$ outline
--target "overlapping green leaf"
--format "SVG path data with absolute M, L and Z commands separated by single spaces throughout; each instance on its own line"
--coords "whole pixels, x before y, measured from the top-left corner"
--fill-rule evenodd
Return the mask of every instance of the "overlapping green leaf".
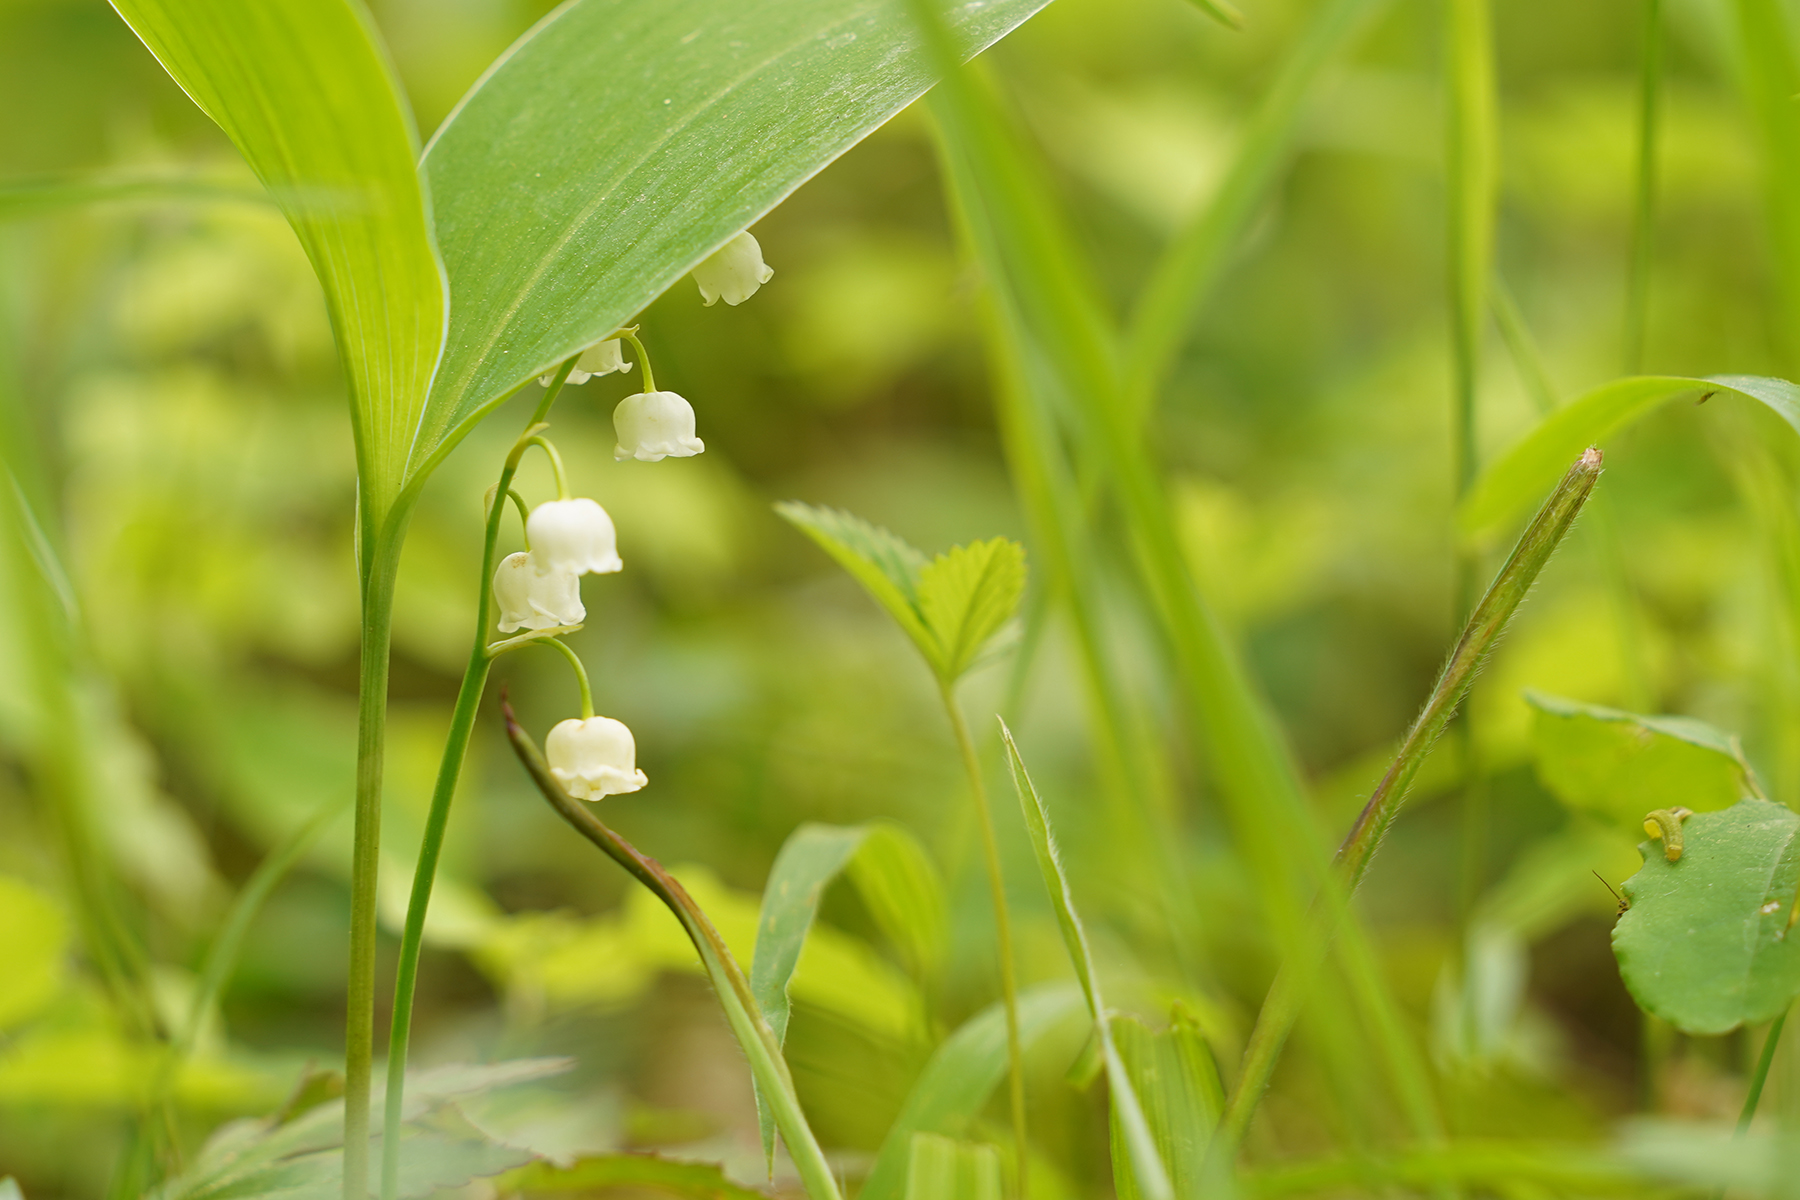
M 1111 1023 L 1111 1033 L 1119 1057 L 1133 1085 L 1161 1161 L 1167 1165 L 1175 1196 L 1186 1198 L 1201 1195 L 1206 1149 L 1224 1107 L 1224 1096 L 1215 1061 L 1198 1028 L 1178 1009 L 1168 1030 L 1156 1031 L 1132 1017 L 1117 1017 Z M 1111 1124 L 1115 1178 L 1120 1200 L 1141 1200 L 1152 1193 L 1141 1184 L 1129 1152 L 1129 1141 L 1120 1113 L 1115 1108 Z
M 1692 718 L 1645 716 L 1528 691 L 1525 697 L 1536 711 L 1533 734 L 1538 774 L 1552 793 L 1570 807 L 1594 814 L 1616 828 L 1638 831 L 1645 812 L 1679 806 L 1698 812 L 1727 808 L 1754 791 L 1750 771 L 1736 740 Z
M 1786 1011 L 1800 990 L 1800 938 L 1788 937 L 1800 874 L 1800 816 L 1784 806 L 1749 798 L 1723 811 L 1696 814 L 1685 822 L 1683 854 L 1671 863 L 1658 843 L 1644 844 L 1645 865 L 1621 886 L 1630 906 L 1613 928 L 1613 946 L 1624 982 L 1641 1008 L 1691 1034 L 1722 1034 L 1743 1024 L 1770 1020 Z
M 1002 1200 L 1000 1164 L 997 1152 L 990 1146 L 964 1142 L 930 1133 L 912 1135 L 905 1200 Z
M 321 279 L 351 394 L 363 501 L 363 536 L 370 539 L 404 486 L 444 335 L 449 300 L 433 243 L 428 204 L 416 166 L 420 148 L 408 105 L 367 13 L 355 0 L 117 0 L 114 6 L 190 97 L 229 135 L 286 214 Z
M 766 1200 L 765 1194 L 733 1183 L 718 1166 L 706 1163 L 678 1161 L 643 1153 L 622 1153 L 585 1158 L 563 1167 L 537 1162 L 497 1179 L 495 1188 L 503 1195 L 552 1195 L 589 1194 L 598 1189 L 653 1188 L 656 1194 L 691 1200 Z
M 1594 445 L 1678 395 L 1697 391 L 1733 393 L 1764 404 L 1800 431 L 1800 387 L 1786 380 L 1752 376 L 1723 375 L 1710 377 L 1638 376 L 1615 380 L 1587 392 L 1546 417 L 1523 440 L 1485 469 L 1458 512 L 1458 526 L 1467 537 L 1483 534 L 1536 503 L 1587 445 Z
M 925 91 L 933 80 L 900 0 L 656 0 L 577 0 L 559 7 L 499 59 L 436 134 L 424 162 L 437 198 L 437 227 L 455 299 L 450 336 L 422 448 L 452 444 L 485 407 L 530 377 L 623 323 L 726 240 L 755 221 L 812 175 Z M 952 36 L 961 57 L 973 56 L 1041 8 L 1048 0 L 992 0 L 955 9 Z
M 908 1097 L 900 1114 L 886 1136 L 858 1200 L 903 1200 L 913 1135 L 923 1131 L 955 1137 L 963 1133 L 985 1105 L 1007 1068 L 1005 1012 L 997 1003 L 966 1022 L 936 1050 Z M 1020 1042 L 1027 1052 L 1045 1035 L 1081 1008 L 1084 999 L 1079 989 L 1065 985 L 1045 985 L 1022 992 L 1018 1005 Z

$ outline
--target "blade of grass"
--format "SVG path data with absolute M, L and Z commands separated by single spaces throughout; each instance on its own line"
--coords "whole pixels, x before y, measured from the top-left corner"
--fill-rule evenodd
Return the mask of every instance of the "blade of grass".
M 25 220 L 70 209 L 107 204 L 132 203 L 217 203 L 267 206 L 273 201 L 270 193 L 262 188 L 238 185 L 194 176 L 167 176 L 104 179 L 91 177 L 16 179 L 0 182 L 0 221 Z
M 1136 561 L 1172 649 L 1190 718 L 1279 946 L 1296 947 L 1303 933 L 1303 898 L 1323 885 L 1328 875 L 1322 847 L 1282 739 L 1217 619 L 1193 585 L 1156 471 L 1124 408 L 1110 336 L 1048 199 L 1051 190 L 1029 168 L 988 99 L 966 73 L 948 72 L 932 103 L 957 218 L 985 271 L 1007 359 L 1028 362 L 1040 354 L 1058 395 L 1077 411 L 1078 436 L 1101 449 L 1109 488 L 1121 499 Z M 1385 1060 L 1401 1096 L 1426 1100 L 1422 1108 L 1408 1102 L 1408 1117 L 1423 1138 L 1440 1133 L 1426 1071 L 1415 1050 L 1383 1041 L 1379 1049 L 1403 1051 Z M 1393 1009 L 1385 989 L 1366 990 L 1369 973 L 1351 975 L 1354 999 L 1367 1009 Z M 914 0 L 929 37 L 934 15 L 924 0 Z M 1362 944 L 1353 922 L 1343 927 L 1346 944 Z M 1047 398 L 1033 390 L 1029 402 L 1047 407 Z M 1375 1019 L 1375 1026 L 1399 1025 L 1397 1017 Z
M 1623 372 L 1629 375 L 1642 372 L 1647 325 L 1649 284 L 1654 252 L 1658 145 L 1663 46 L 1662 0 L 1642 0 L 1643 18 L 1639 55 L 1640 67 L 1637 152 L 1634 176 L 1634 200 L 1623 337 Z
M 1768 271 L 1783 310 L 1775 343 L 1791 370 L 1800 357 L 1800 245 L 1800 114 L 1792 99 L 1800 90 L 1800 56 L 1796 52 L 1789 13 L 1779 0 L 1734 0 L 1736 66 L 1742 91 L 1761 150 L 1766 217 L 1773 260 Z
M 719 933 L 680 883 L 655 860 L 643 854 L 600 821 L 589 807 L 571 797 L 553 777 L 538 748 L 517 721 L 508 703 L 501 702 L 508 736 L 519 759 L 551 807 L 580 834 L 603 851 L 660 900 L 680 922 L 697 951 L 733 1033 L 748 1060 L 756 1084 L 768 1099 L 777 1125 L 811 1200 L 842 1200 L 838 1185 L 801 1108 L 782 1054 L 742 972 Z
M 1225 272 L 1245 232 L 1292 158 L 1294 144 L 1312 94 L 1325 68 L 1383 8 L 1387 0 L 1325 0 L 1299 39 L 1285 54 L 1275 78 L 1246 123 L 1237 148 L 1217 188 L 1158 259 L 1133 308 L 1125 350 L 1125 392 L 1140 420 L 1144 418 L 1194 319 Z

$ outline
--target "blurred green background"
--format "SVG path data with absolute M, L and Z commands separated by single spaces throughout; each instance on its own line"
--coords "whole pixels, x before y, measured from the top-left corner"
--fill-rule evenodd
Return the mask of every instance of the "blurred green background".
M 606 802 L 606 819 L 678 872 L 726 928 L 747 925 L 773 855 L 798 822 L 896 818 L 927 842 L 952 886 L 954 954 L 930 1004 L 869 939 L 868 914 L 834 893 L 797 986 L 791 1058 L 825 1144 L 872 1152 L 937 1033 L 993 999 L 992 927 L 955 753 L 925 671 L 876 607 L 769 508 L 786 497 L 846 507 L 933 551 L 974 537 L 1026 534 L 995 431 L 972 276 L 948 225 L 927 116 L 908 110 L 754 227 L 776 277 L 744 307 L 705 309 L 685 279 L 642 315 L 659 382 L 692 400 L 708 452 L 693 460 L 614 464 L 609 410 L 637 377 L 596 379 L 559 401 L 554 431 L 578 494 L 597 497 L 616 519 L 626 572 L 587 581 L 588 626 L 571 640 L 593 671 L 598 710 L 631 725 L 650 787 Z M 280 215 L 262 204 L 198 197 L 0 211 L 0 387 L 23 487 L 47 500 L 85 637 L 81 728 L 108 803 L 100 829 L 168 1009 L 177 1012 L 232 893 L 280 836 L 351 788 L 357 648 L 352 462 L 342 386 L 316 282 Z M 1237 634 L 1284 723 L 1327 830 L 1345 829 L 1427 688 L 1453 631 L 1440 8 L 1404 0 L 1387 6 L 1310 102 L 1297 155 L 1186 343 L 1154 437 L 1198 579 Z M 1610 444 L 1601 501 L 1539 586 L 1475 693 L 1472 746 L 1496 812 L 1484 881 L 1522 916 L 1497 949 L 1479 1045 L 1444 1024 L 1457 899 L 1456 753 L 1441 750 L 1372 874 L 1364 902 L 1397 989 L 1453 1084 L 1452 1123 L 1461 1132 L 1574 1137 L 1642 1104 L 1638 1020 L 1606 946 L 1613 903 L 1588 868 L 1616 883 L 1636 866 L 1627 841 L 1584 843 L 1532 772 L 1525 686 L 1637 711 L 1691 713 L 1737 733 L 1778 799 L 1800 790 L 1799 688 L 1767 539 L 1791 505 L 1792 448 L 1764 415 L 1722 400 L 1671 406 Z M 664 1147 L 756 1171 L 749 1078 L 674 927 L 547 811 L 506 749 L 490 696 L 457 804 L 421 982 L 416 1054 L 422 1063 L 546 1052 L 577 1057 L 555 1110 L 573 1146 Z M 1641 9 L 1630 2 L 1496 6 L 1503 165 L 1498 271 L 1543 354 L 1541 379 L 1490 329 L 1480 373 L 1480 445 L 1499 452 L 1553 403 L 1621 373 Z M 1050 163 L 1099 277 L 1120 307 L 1228 162 L 1244 121 L 1314 6 L 1255 0 L 1236 33 L 1177 0 L 1059 0 L 986 58 Z M 1182 999 L 1230 1065 L 1273 968 L 1171 695 L 1163 654 L 1121 561 L 1104 582 L 1110 644 L 1175 775 L 1171 790 L 1200 907 L 1175 913 L 1147 889 L 1091 772 L 1085 704 L 1068 630 L 1055 618 L 1029 658 L 988 669 L 968 689 L 978 728 L 1004 709 L 1053 809 L 1117 1004 L 1154 1018 Z M 0 1164 L 33 1198 L 102 1195 L 153 1061 L 107 1011 L 70 921 L 63 844 L 28 751 L 44 734 L 21 588 L 0 587 L 0 862 L 2 947 L 68 946 L 49 975 L 0 985 Z M 1671 2 L 1647 370 L 1793 375 L 1798 368 L 1764 239 L 1759 150 L 1738 98 L 1724 0 Z M 254 188 L 239 159 L 109 10 L 92 0 L 0 0 L 0 168 L 5 180 L 198 177 L 222 188 Z M 226 1117 L 274 1108 L 306 1066 L 340 1058 L 349 829 L 341 820 L 272 896 L 181 1094 L 191 1139 Z M 395 929 L 475 611 L 482 497 L 524 411 L 516 400 L 459 449 L 431 483 L 403 562 L 396 621 L 384 884 Z M 488 0 L 391 0 L 374 5 L 427 135 L 483 67 L 548 7 Z M 1309 1051 L 1304 1030 L 1251 1147 L 1274 1158 L 1379 1136 L 1395 1119 Z M 1104 1102 L 1061 1084 L 1050 1052 L 1033 1080 L 1049 1189 L 1094 1196 L 1107 1188 Z M 1744 1038 L 1678 1044 L 1650 1102 L 1677 1116 L 1734 1113 Z M 1026 982 L 1069 973 L 1022 831 L 1001 803 Z M 576 710 L 572 680 L 556 656 L 526 652 L 495 672 L 537 736 Z M 551 483 L 534 462 L 523 487 L 537 501 Z

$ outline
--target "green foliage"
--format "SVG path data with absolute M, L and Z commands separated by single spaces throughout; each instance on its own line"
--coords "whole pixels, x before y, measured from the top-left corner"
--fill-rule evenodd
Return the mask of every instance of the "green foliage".
M 1131 1017 L 1115 1017 L 1108 1023 L 1117 1054 L 1134 1089 L 1161 1162 L 1166 1163 L 1175 1195 L 1184 1199 L 1201 1196 L 1207 1146 L 1224 1108 L 1224 1093 L 1211 1050 L 1191 1018 L 1178 1007 L 1168 1028 L 1158 1031 Z M 1111 1124 L 1115 1180 L 1120 1200 L 1141 1200 L 1152 1193 L 1140 1183 L 1119 1109 L 1114 1107 Z
M 1736 739 L 1692 718 L 1644 716 L 1528 691 L 1526 697 L 1535 711 L 1532 736 L 1538 774 L 1550 791 L 1569 807 L 1598 817 L 1610 827 L 1639 834 L 1647 811 L 1680 806 L 1698 812 L 1725 809 L 1757 791 Z
M 954 1137 L 962 1135 L 986 1105 L 1008 1068 L 1005 1012 L 996 1003 L 969 1020 L 939 1046 L 911 1090 L 897 1119 L 889 1130 L 857 1200 L 903 1200 L 914 1134 L 933 1133 Z M 1083 993 L 1067 985 L 1046 985 L 1020 992 L 1018 1007 L 1020 1041 L 1027 1054 L 1039 1040 L 1082 1007 Z
M 1784 806 L 1747 798 L 1723 812 L 1698 813 L 1686 822 L 1684 854 L 1671 863 L 1654 842 L 1641 847 L 1645 865 L 1621 886 L 1630 906 L 1614 927 L 1613 943 L 1623 980 L 1641 1008 L 1691 1034 L 1718 1034 L 1781 1015 L 1800 992 L 1800 939 L 1789 939 L 1790 921 L 1800 885 L 1800 857 L 1795 844 L 1800 817 Z
M 920 1132 L 912 1136 L 905 1194 L 905 1200 L 1002 1200 L 1000 1161 L 994 1147 L 958 1141 L 936 1134 Z
M 54 997 L 62 983 L 67 939 L 66 920 L 52 898 L 19 880 L 0 875 L 0 964 L 0 1029 L 7 1029 L 36 1014 Z
M 1697 391 L 1734 394 L 1763 404 L 1800 431 L 1800 387 L 1783 379 L 1732 375 L 1708 377 L 1630 377 L 1598 386 L 1564 405 L 1537 424 L 1524 439 L 1485 468 L 1456 515 L 1459 529 L 1466 536 L 1485 535 L 1535 502 L 1585 447 L 1598 444 L 1676 396 Z
M 558 8 L 499 59 L 432 140 L 424 162 L 436 199 L 437 230 L 455 301 L 443 367 L 433 395 L 442 415 L 425 430 L 424 448 L 453 444 L 488 407 L 521 383 L 620 326 L 705 257 L 931 86 L 932 73 L 914 48 L 903 6 L 835 0 L 769 0 L 721 5 L 712 0 L 636 4 L 583 0 Z M 1048 0 L 1006 0 L 959 9 L 953 35 L 961 57 L 973 56 L 1038 10 Z
M 790 501 L 776 505 L 777 512 L 810 536 L 868 591 L 908 634 L 942 684 L 952 684 L 978 662 L 982 650 L 1014 614 L 1025 585 L 1024 548 L 1001 537 L 955 548 L 931 561 L 900 538 L 849 513 Z
M 228 0 L 122 0 L 115 6 L 178 83 L 232 139 L 293 224 L 324 289 L 352 399 L 366 554 L 405 485 L 444 335 L 449 303 L 416 164 L 420 147 L 408 104 L 367 14 L 355 0 L 288 0 L 247 6 Z
M 1138 1193 L 1147 1200 L 1169 1200 L 1173 1195 L 1170 1177 L 1130 1073 L 1113 1040 L 1110 1013 L 1101 992 L 1086 933 L 1074 906 L 1072 893 L 1049 821 L 1049 815 L 1032 782 L 1010 732 L 1002 721 L 1001 728 L 1015 790 L 1043 883 L 1050 896 L 1067 951 L 1083 990 L 1094 1025 L 1108 1081 L 1113 1124 L 1126 1154 L 1117 1157 L 1116 1171 L 1129 1175 Z
M 742 1187 L 730 1181 L 716 1165 L 666 1159 L 652 1154 L 632 1153 L 587 1157 L 565 1166 L 537 1162 L 508 1173 L 495 1181 L 496 1190 L 505 1195 L 563 1195 L 618 1188 L 653 1188 L 657 1194 L 688 1200 L 766 1200 L 765 1193 Z

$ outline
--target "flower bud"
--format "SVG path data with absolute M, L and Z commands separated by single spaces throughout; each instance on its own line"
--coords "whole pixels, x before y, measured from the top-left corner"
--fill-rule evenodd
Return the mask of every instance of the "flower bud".
M 695 414 L 690 404 L 676 392 L 660 391 L 629 395 L 614 409 L 613 420 L 618 440 L 615 449 L 615 459 L 620 461 L 630 458 L 648 462 L 659 461 L 665 457 L 688 457 L 704 452 L 704 442 L 695 436 Z
M 764 263 L 759 244 L 752 234 L 742 231 L 692 270 L 691 274 L 700 290 L 705 306 L 712 306 L 721 298 L 729 305 L 735 306 L 747 299 L 772 278 L 774 271 Z
M 634 365 L 623 360 L 621 339 L 615 338 L 597 342 L 583 350 L 565 381 L 572 385 L 583 384 L 591 378 L 601 376 L 615 372 L 628 373 Z M 555 377 L 555 371 L 538 377 L 539 386 L 548 387 Z
M 611 718 L 596 716 L 585 720 L 567 719 L 554 726 L 546 738 L 545 751 L 551 773 L 574 798 L 597 800 L 607 795 L 633 792 L 647 785 L 647 776 L 635 767 L 635 743 L 628 726 Z
M 567 571 L 576 574 L 619 572 L 623 566 L 616 550 L 616 536 L 613 523 L 603 508 L 591 499 L 579 498 L 546 502 L 533 509 L 527 522 L 526 531 L 538 571 Z
M 586 612 L 581 601 L 577 573 L 567 570 L 543 571 L 530 553 L 518 552 L 507 556 L 499 565 L 493 583 L 494 596 L 500 608 L 499 631 L 509 633 L 519 629 L 538 630 L 582 623 Z

